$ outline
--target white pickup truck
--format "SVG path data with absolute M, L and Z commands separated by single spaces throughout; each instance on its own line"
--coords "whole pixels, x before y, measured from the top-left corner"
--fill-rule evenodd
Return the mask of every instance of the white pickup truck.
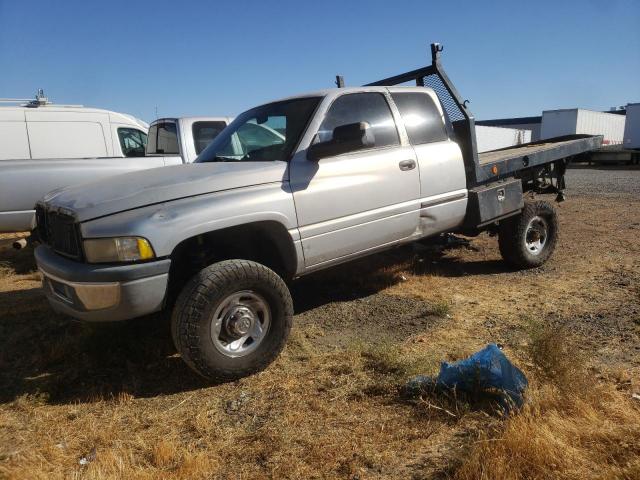
M 0 107 L 0 232 L 18 232 L 31 230 L 35 224 L 34 207 L 37 201 L 48 192 L 63 187 L 100 179 L 117 174 L 159 167 L 193 162 L 200 152 L 231 120 L 227 117 L 197 117 L 167 118 L 155 121 L 150 126 L 130 116 L 104 110 L 74 106 L 32 103 L 16 107 Z M 147 127 L 150 135 L 147 144 Z
M 440 66 L 438 44 L 432 45 L 433 65 L 357 88 L 339 88 L 292 97 L 258 106 L 239 115 L 199 156 L 196 163 L 122 175 L 49 194 L 37 207 L 37 232 L 42 243 L 34 252 L 44 279 L 44 288 L 53 309 L 86 321 L 123 320 L 171 308 L 174 342 L 183 359 L 196 371 L 210 380 L 231 380 L 265 368 L 280 353 L 291 327 L 293 307 L 286 281 L 364 255 L 445 232 L 461 232 L 472 236 L 488 230 L 499 234 L 499 246 L 504 259 L 517 269 L 542 265 L 554 251 L 559 224 L 553 206 L 546 201 L 525 202 L 525 194 L 563 194 L 565 166 L 572 156 L 599 147 L 602 137 L 575 135 L 478 154 L 474 118 Z M 414 80 L 416 87 L 394 86 Z
M 178 118 L 160 118 L 150 124 L 146 149 L 146 155 L 163 157 L 166 165 L 174 165 L 194 162 L 197 157 L 231 121 L 231 117 L 182 117 Z

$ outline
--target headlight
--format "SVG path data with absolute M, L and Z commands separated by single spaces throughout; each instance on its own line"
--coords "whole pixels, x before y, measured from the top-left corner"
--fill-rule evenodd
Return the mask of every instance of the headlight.
M 124 262 L 146 260 L 154 258 L 155 254 L 150 244 L 146 239 L 139 237 L 118 237 L 114 238 L 105 238 L 84 240 L 84 250 L 86 258 L 89 263 L 103 263 Z

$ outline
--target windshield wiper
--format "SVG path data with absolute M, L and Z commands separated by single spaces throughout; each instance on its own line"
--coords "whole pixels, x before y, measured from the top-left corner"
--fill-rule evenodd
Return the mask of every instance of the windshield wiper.
M 208 162 L 224 162 L 239 161 L 237 158 L 224 156 L 215 156 L 213 159 L 209 160 L 206 161 Z

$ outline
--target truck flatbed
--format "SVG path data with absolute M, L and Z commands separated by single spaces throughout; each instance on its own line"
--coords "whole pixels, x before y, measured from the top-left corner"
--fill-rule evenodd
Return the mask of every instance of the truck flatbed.
M 486 177 L 511 173 L 522 169 L 544 164 L 557 160 L 573 156 L 597 148 L 600 144 L 602 137 L 585 135 L 571 135 L 538 141 L 497 150 L 489 151 L 478 154 L 478 163 Z
M 584 146 L 585 142 L 591 139 L 579 138 L 581 139 L 571 139 L 556 141 L 553 139 L 537 142 L 530 143 L 479 153 L 479 163 L 482 165 L 508 161 L 516 159 L 520 159 L 526 156 L 530 157 L 539 155 L 544 152 L 555 151 L 560 147 L 577 147 L 581 150 Z

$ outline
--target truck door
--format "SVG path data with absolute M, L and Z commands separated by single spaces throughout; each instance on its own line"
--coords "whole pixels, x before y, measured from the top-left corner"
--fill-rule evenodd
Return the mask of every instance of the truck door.
M 295 203 L 306 268 L 332 262 L 409 237 L 416 231 L 419 221 L 420 180 L 415 153 L 412 147 L 401 142 L 393 115 L 385 95 L 380 92 L 343 93 L 333 101 L 325 100 L 310 127 L 318 125 L 317 116 L 323 116 L 319 126 L 313 132 L 315 142 L 330 141 L 335 128 L 365 121 L 373 134 L 373 146 L 315 160 L 308 159 L 307 149 L 301 149 L 291 162 L 290 181 Z
M 450 231 L 461 225 L 465 218 L 468 194 L 463 160 L 459 146 L 449 138 L 445 125 L 444 114 L 436 102 L 436 98 L 424 89 L 410 90 L 406 88 L 401 89 L 390 89 L 392 98 L 402 118 L 410 142 L 415 150 L 419 165 L 421 198 L 420 229 L 423 236 Z

